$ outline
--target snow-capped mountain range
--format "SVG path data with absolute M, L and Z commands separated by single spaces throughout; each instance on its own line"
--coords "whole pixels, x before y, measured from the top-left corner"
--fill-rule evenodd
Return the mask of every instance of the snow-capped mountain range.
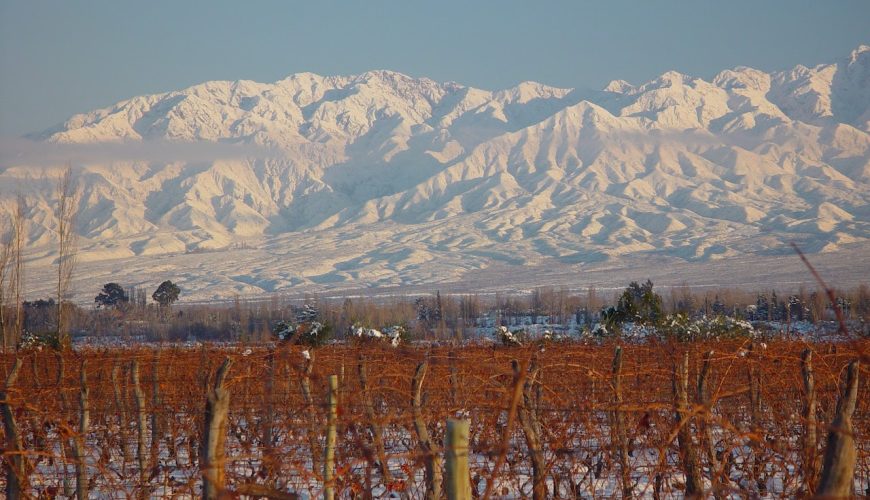
M 793 240 L 811 252 L 828 253 L 857 248 L 870 240 L 870 46 L 861 46 L 839 62 L 770 73 L 742 66 L 721 72 L 709 81 L 671 71 L 638 86 L 616 79 L 599 92 L 563 89 L 532 82 L 496 92 L 385 71 L 373 71 L 354 76 L 322 76 L 301 72 L 269 85 L 250 81 L 211 81 L 182 90 L 133 98 L 71 119 L 29 138 L 48 148 L 78 152 L 137 145 L 142 158 L 82 158 L 72 164 L 82 189 L 78 224 L 81 267 L 126 273 L 131 281 L 145 283 L 148 272 L 178 273 L 188 289 L 205 296 L 290 290 L 295 286 L 366 286 L 446 282 L 494 264 L 566 266 L 663 257 L 702 262 L 778 252 Z M 54 188 L 62 165 L 40 166 L 6 159 L 0 167 L 0 211 L 10 211 L 18 192 L 25 196 L 35 268 L 48 268 L 54 258 Z M 177 145 L 221 146 L 211 158 L 171 153 Z

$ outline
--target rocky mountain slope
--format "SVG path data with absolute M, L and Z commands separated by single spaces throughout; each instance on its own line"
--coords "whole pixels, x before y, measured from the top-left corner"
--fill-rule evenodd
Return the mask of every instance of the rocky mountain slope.
M 616 80 L 600 91 L 565 90 L 531 82 L 495 92 L 379 70 L 342 78 L 300 73 L 271 84 L 215 81 L 168 93 L 137 97 L 85 114 L 29 138 L 70 157 L 83 192 L 79 208 L 80 263 L 112 267 L 121 262 L 172 262 L 168 255 L 256 250 L 265 264 L 220 278 L 221 293 L 276 291 L 299 285 L 386 285 L 437 282 L 500 263 L 532 266 L 546 263 L 587 264 L 653 256 L 698 262 L 776 252 L 793 240 L 812 252 L 833 252 L 867 243 L 870 238 L 870 47 L 863 45 L 838 62 L 771 73 L 743 67 L 723 71 L 709 81 L 671 71 L 639 86 Z M 18 192 L 25 196 L 34 265 L 46 269 L 54 259 L 53 188 L 62 166 L 24 159 L 5 159 L 0 167 L 0 211 L 10 211 Z M 206 289 L 208 270 L 180 270 L 193 289 Z

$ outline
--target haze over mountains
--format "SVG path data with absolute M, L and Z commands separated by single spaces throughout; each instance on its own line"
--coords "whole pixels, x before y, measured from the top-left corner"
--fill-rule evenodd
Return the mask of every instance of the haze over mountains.
M 53 155 L 49 165 L 35 153 L 3 159 L 0 169 L 0 211 L 10 211 L 18 191 L 25 194 L 35 276 L 47 273 L 54 258 L 53 191 L 66 154 L 83 188 L 78 223 L 81 268 L 93 276 L 146 284 L 154 274 L 180 280 L 191 296 L 207 297 L 319 288 L 433 284 L 460 281 L 497 266 L 563 268 L 614 266 L 627 262 L 708 262 L 781 253 L 791 240 L 810 252 L 851 256 L 859 274 L 866 276 L 870 233 L 870 46 L 861 46 L 840 61 L 770 73 L 743 67 L 723 71 L 709 81 L 671 71 L 638 86 L 617 79 L 600 91 L 585 92 L 529 82 L 496 92 L 384 71 L 334 77 L 303 73 L 272 83 L 214 81 L 173 92 L 137 97 L 85 114 L 30 137 Z

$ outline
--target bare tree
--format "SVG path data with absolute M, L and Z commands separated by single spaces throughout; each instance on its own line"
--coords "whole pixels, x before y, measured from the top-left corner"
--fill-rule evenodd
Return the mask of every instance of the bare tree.
M 57 185 L 57 208 L 56 212 L 58 243 L 57 307 L 57 335 L 62 344 L 67 344 L 68 336 L 66 320 L 64 313 L 64 302 L 69 292 L 73 272 L 76 264 L 77 248 L 77 239 L 74 229 L 76 212 L 80 194 L 73 181 L 72 170 L 68 164 Z
M 13 235 L 11 229 L 12 224 L 4 220 L 2 225 L 0 225 L 0 337 L 2 337 L 2 344 L 3 348 L 9 347 L 6 326 L 6 318 L 5 314 L 7 289 L 6 288 L 6 279 L 9 273 L 9 269 L 13 250 Z
M 27 232 L 27 226 L 25 216 L 25 203 L 23 195 L 18 194 L 15 210 L 12 216 L 12 234 L 9 249 L 9 265 L 11 269 L 9 288 L 10 296 L 14 296 L 15 302 L 15 320 L 14 329 L 10 338 L 10 346 L 15 344 L 21 336 L 24 328 L 24 312 L 23 308 L 24 282 L 23 248 Z M 6 342 L 6 336 L 3 341 Z

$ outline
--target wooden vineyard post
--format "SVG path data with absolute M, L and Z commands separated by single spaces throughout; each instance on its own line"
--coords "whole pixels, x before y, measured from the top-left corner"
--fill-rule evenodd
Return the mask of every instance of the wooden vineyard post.
M 203 498 L 207 500 L 219 498 L 225 487 L 224 456 L 225 451 L 224 446 L 226 436 L 230 394 L 224 387 L 225 379 L 232 362 L 228 357 L 217 371 L 213 387 L 209 390 L 207 396 L 203 437 L 203 447 L 200 457 L 200 467 L 204 477 L 203 492 Z
M 335 450 L 337 438 L 337 429 L 338 391 L 338 375 L 330 375 L 328 379 L 329 388 L 327 406 L 328 410 L 326 446 L 324 456 L 324 472 L 323 476 L 324 484 L 324 500 L 334 500 L 335 496 Z
M 26 457 L 23 453 L 22 437 L 19 432 L 15 418 L 9 399 L 11 389 L 17 379 L 21 364 L 21 359 L 16 357 L 12 368 L 7 377 L 3 390 L 0 394 L 0 412 L 2 412 L 3 423 L 6 440 L 5 446 L 7 455 L 4 459 L 4 466 L 6 478 L 6 498 L 13 500 L 21 499 L 24 492 L 29 488 L 28 477 L 28 466 Z
M 139 377 L 139 367 L 138 360 L 133 360 L 131 367 L 131 375 L 136 406 L 137 418 L 137 456 L 140 478 L 140 497 L 147 497 L 146 493 L 146 489 L 148 477 L 148 465 L 146 455 L 146 450 L 147 446 L 146 442 L 147 420 L 145 405 L 145 395 L 141 388 Z
M 856 458 L 856 452 L 852 416 L 856 408 L 858 387 L 859 369 L 859 361 L 852 361 L 849 366 L 842 393 L 838 401 L 836 416 L 832 422 L 828 433 L 822 472 L 818 485 L 817 496 L 825 498 L 844 498 L 852 496 Z
M 469 447 L 470 421 L 463 419 L 448 419 L 445 440 L 445 453 L 446 491 L 448 500 L 468 500 L 472 499 L 469 469 Z
M 543 446 L 542 429 L 538 416 L 537 411 L 539 401 L 533 392 L 537 383 L 537 378 L 540 370 L 534 357 L 529 365 L 529 373 L 523 385 L 522 402 L 517 409 L 517 414 L 521 428 L 525 437 L 532 463 L 533 481 L 533 500 L 542 500 L 547 497 L 546 472 L 546 464 Z M 515 378 L 519 378 L 519 371 L 522 369 L 517 361 L 512 361 Z
M 163 434 L 163 424 L 159 382 L 158 373 L 160 354 L 159 348 L 154 354 L 152 365 L 152 405 L 150 422 L 151 426 L 150 455 L 150 462 L 152 469 L 157 469 L 159 465 L 159 455 L 160 441 Z
M 391 484 L 393 480 L 389 469 L 383 439 L 383 431 L 382 427 L 377 421 L 373 403 L 369 390 L 366 369 L 365 358 L 361 355 L 359 355 L 358 370 L 361 391 L 363 398 L 366 416 L 370 430 L 372 434 L 372 440 L 378 461 L 381 474 L 385 485 Z
M 90 418 L 88 397 L 89 391 L 87 386 L 86 369 L 86 361 L 82 359 L 80 379 L 81 384 L 80 397 L 80 413 L 78 435 L 72 440 L 76 463 L 75 462 L 76 476 L 76 494 L 78 499 L 88 499 L 88 485 L 89 479 L 87 473 L 87 466 L 85 449 L 86 443 L 86 437 L 89 427 Z
M 803 404 L 802 413 L 804 433 L 803 438 L 803 458 L 802 462 L 803 468 L 804 487 L 807 494 L 812 494 L 815 490 L 818 467 L 816 455 L 818 444 L 817 432 L 816 401 L 814 374 L 812 363 L 812 353 L 811 349 L 804 349 L 801 358 L 801 369 L 805 394 Z
M 713 408 L 710 390 L 711 362 L 713 351 L 704 352 L 702 366 L 698 376 L 698 390 L 697 399 L 699 404 L 705 407 L 706 413 L 705 417 L 700 425 L 701 431 L 702 447 L 707 456 L 709 463 L 713 495 L 716 500 L 724 498 L 720 477 L 722 473 L 721 468 L 722 468 L 716 452 L 712 429 L 711 420 Z
M 612 380 L 614 403 L 615 407 L 611 414 L 611 441 L 616 450 L 617 460 L 620 467 L 620 476 L 622 491 L 622 497 L 627 499 L 633 497 L 633 488 L 631 481 L 629 458 L 629 446 L 625 426 L 625 417 L 621 407 L 623 399 L 621 380 L 622 376 L 623 352 L 621 347 L 616 347 L 612 367 Z
M 72 497 L 74 493 L 68 476 L 67 457 L 72 455 L 72 438 L 61 438 L 61 444 L 60 449 L 63 466 L 62 471 L 62 482 L 64 495 L 68 497 Z M 56 381 L 56 386 L 59 390 L 59 395 L 61 410 L 64 415 L 64 419 L 69 407 L 69 402 L 63 386 L 63 381 L 65 374 L 65 360 L 63 356 L 60 352 L 54 352 L 58 363 L 58 369 Z
M 700 466 L 697 451 L 693 442 L 690 418 L 691 414 L 688 399 L 688 375 L 689 355 L 687 350 L 683 355 L 681 361 L 674 367 L 673 380 L 673 389 L 676 401 L 675 421 L 678 428 L 677 436 L 680 453 L 680 458 L 685 474 L 685 493 L 687 497 L 703 497 L 703 490 Z
M 316 428 L 319 427 L 318 423 L 318 414 L 313 400 L 310 383 L 311 374 L 313 370 L 314 359 L 314 350 L 308 350 L 304 365 L 300 384 L 308 416 L 307 434 L 312 462 L 312 471 L 316 471 L 320 470 L 321 452 L 318 435 Z
M 747 358 L 749 361 L 748 368 L 750 407 L 750 419 L 752 432 L 756 437 L 750 438 L 750 445 L 752 452 L 751 465 L 752 477 L 760 493 L 766 488 L 766 481 L 764 478 L 764 464 L 765 460 L 761 455 L 764 432 L 761 425 L 761 385 L 760 372 L 758 366 L 758 359 L 756 351 L 756 344 L 753 342 L 748 345 L 748 353 Z
M 267 352 L 266 361 L 266 371 L 264 385 L 263 401 L 265 410 L 264 417 L 260 422 L 260 440 L 262 460 L 262 473 L 270 483 L 274 480 L 275 471 L 278 461 L 275 452 L 275 441 L 274 430 L 275 426 L 274 411 L 276 362 L 274 349 L 270 347 Z
M 417 366 L 412 383 L 412 405 L 415 430 L 417 434 L 420 451 L 425 457 L 425 466 L 426 500 L 437 500 L 441 498 L 442 483 L 441 462 L 430 436 L 422 412 L 422 387 L 427 371 L 428 363 L 424 361 Z
M 118 428 L 121 445 L 123 461 L 122 464 L 122 471 L 126 472 L 127 465 L 130 461 L 130 447 L 127 441 L 128 431 L 128 420 L 127 407 L 124 396 L 122 398 L 122 387 L 124 387 L 123 396 L 127 394 L 126 386 L 122 386 L 120 381 L 119 374 L 121 370 L 121 366 L 116 362 L 112 366 L 111 377 L 113 392 L 115 409 L 118 414 Z
M 451 350 L 448 355 L 449 361 L 449 369 L 450 373 L 449 377 L 450 385 L 450 401 L 452 406 L 455 407 L 458 405 L 458 389 L 460 384 L 459 381 L 457 363 L 457 359 L 455 351 Z
M 269 349 L 267 356 L 267 371 L 265 383 L 265 408 L 266 412 L 264 421 L 263 438 L 263 444 L 265 448 L 265 452 L 268 456 L 267 460 L 270 462 L 273 460 L 273 449 L 274 439 L 273 435 L 274 419 L 274 410 L 273 406 L 274 396 L 275 364 L 274 349 Z M 269 465 L 270 470 L 273 466 Z

